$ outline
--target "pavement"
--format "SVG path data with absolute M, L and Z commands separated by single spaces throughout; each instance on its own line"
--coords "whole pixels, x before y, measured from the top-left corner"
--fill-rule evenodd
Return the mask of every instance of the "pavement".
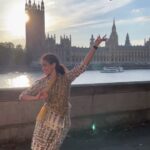
M 150 150 L 150 123 L 148 122 L 144 122 L 142 123 L 131 125 L 126 125 L 118 127 L 101 129 L 97 129 L 93 131 L 91 129 L 82 131 L 78 131 L 69 133 L 64 142 L 60 150 Z M 0 145 L 0 150 L 30 150 L 30 145 L 31 141 L 27 141 L 20 143 L 9 141 L 9 142 L 1 144 Z

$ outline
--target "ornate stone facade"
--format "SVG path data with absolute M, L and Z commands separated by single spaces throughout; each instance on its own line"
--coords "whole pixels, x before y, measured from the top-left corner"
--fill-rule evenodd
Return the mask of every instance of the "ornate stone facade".
M 70 36 L 66 36 L 66 35 L 60 37 L 60 44 L 56 43 L 56 36 L 49 35 L 45 36 L 45 26 L 44 3 L 42 0 L 41 5 L 33 3 L 32 5 L 30 0 L 26 3 L 25 8 L 26 12 L 29 16 L 30 17 L 30 21 L 26 24 L 26 48 L 29 56 L 32 62 L 34 61 L 38 61 L 38 60 L 43 53 L 48 52 L 54 53 L 56 55 L 60 58 L 61 62 L 68 66 L 71 66 L 80 63 L 80 62 L 84 57 L 94 42 L 94 36 L 92 35 L 90 39 L 89 47 L 85 48 L 72 46 L 71 41 L 72 43 L 71 34 Z M 138 46 L 132 46 L 130 41 L 129 34 L 127 33 L 125 41 L 125 45 L 119 45 L 118 42 L 118 36 L 115 23 L 115 19 L 113 22 L 112 31 L 109 38 L 106 42 L 106 43 L 105 47 L 100 47 L 97 51 L 90 65 L 97 66 L 97 67 L 102 66 L 110 65 L 127 66 L 150 66 L 150 38 L 149 40 L 145 40 L 144 45 Z

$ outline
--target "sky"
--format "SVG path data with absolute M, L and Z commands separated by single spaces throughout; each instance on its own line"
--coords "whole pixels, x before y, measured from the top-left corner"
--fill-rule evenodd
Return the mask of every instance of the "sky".
M 60 35 L 72 35 L 72 46 L 88 47 L 91 34 L 93 34 L 95 38 L 100 34 L 101 36 L 105 34 L 109 37 L 110 36 L 113 20 L 115 17 L 116 23 L 117 31 L 119 39 L 119 44 L 123 45 L 125 41 L 126 34 L 129 33 L 130 38 L 132 45 L 140 45 L 144 44 L 144 38 L 148 39 L 150 36 L 150 26 L 149 28 L 150 20 L 150 0 L 81 0 L 44 0 L 45 4 L 45 19 L 46 34 L 56 34 L 56 39 L 58 44 L 60 41 Z M 25 44 L 25 22 L 28 18 L 25 15 L 24 6 L 25 8 L 25 0 L 0 0 L 0 42 L 12 42 L 16 44 Z M 35 0 L 36 4 L 40 0 Z

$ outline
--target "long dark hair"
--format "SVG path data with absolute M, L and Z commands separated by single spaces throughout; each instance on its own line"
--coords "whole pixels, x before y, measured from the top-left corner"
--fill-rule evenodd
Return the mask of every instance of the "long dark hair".
M 45 60 L 46 61 L 50 64 L 51 64 L 55 63 L 56 65 L 55 69 L 57 73 L 61 73 L 59 74 L 64 75 L 65 74 L 65 70 L 63 66 L 60 64 L 59 60 L 56 55 L 49 53 L 45 53 L 47 54 L 42 55 L 41 60 Z

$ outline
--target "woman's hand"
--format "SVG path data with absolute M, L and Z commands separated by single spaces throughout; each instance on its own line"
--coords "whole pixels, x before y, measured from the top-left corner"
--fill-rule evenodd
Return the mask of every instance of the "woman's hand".
M 95 41 L 94 46 L 98 47 L 100 43 L 107 40 L 106 35 L 105 35 L 101 38 L 100 34 Z
M 34 95 L 35 99 L 36 100 L 40 100 L 40 97 L 41 93 L 39 92 L 35 97 Z
M 101 42 L 108 40 L 106 39 L 106 35 L 105 35 L 101 38 L 99 35 L 95 41 L 95 42 L 93 46 L 87 54 L 82 62 L 83 64 L 87 66 L 89 64 L 93 57 L 96 51 L 96 50 Z
M 39 92 L 36 96 L 36 98 L 37 100 L 42 99 L 47 99 L 48 97 L 48 92 L 45 90 L 43 90 Z

